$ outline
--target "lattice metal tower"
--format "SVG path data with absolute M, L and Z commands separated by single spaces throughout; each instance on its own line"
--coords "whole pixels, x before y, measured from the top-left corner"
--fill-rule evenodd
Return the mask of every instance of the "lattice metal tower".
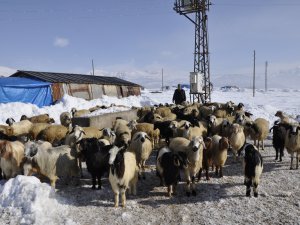
M 210 0 L 175 0 L 174 10 L 181 15 L 183 15 L 191 21 L 195 26 L 195 38 L 194 61 L 194 72 L 200 72 L 203 77 L 203 91 L 195 93 L 196 92 L 190 92 L 190 97 L 193 98 L 193 102 L 196 100 L 200 101 L 201 98 L 202 103 L 209 102 L 211 101 L 211 92 L 212 86 L 210 82 L 210 65 L 209 61 L 208 40 L 207 19 L 207 15 L 206 13 L 209 9 L 210 4 L 211 6 Z M 195 14 L 195 19 L 190 18 L 187 14 Z

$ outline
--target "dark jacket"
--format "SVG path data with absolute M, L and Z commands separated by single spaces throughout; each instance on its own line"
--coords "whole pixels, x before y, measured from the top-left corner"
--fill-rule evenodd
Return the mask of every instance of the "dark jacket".
M 186 97 L 185 92 L 183 89 L 177 89 L 174 91 L 173 98 L 173 103 L 175 100 L 175 104 L 180 104 L 185 101 L 186 101 Z

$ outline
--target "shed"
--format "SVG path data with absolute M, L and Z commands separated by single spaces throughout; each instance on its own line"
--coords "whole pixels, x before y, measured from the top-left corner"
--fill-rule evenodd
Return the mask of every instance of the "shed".
M 4 77 L 0 79 L 0 103 L 18 102 L 31 103 L 36 105 L 40 107 L 49 105 L 53 102 L 52 98 L 51 89 L 51 83 L 31 79 L 15 77 Z
M 137 84 L 116 77 L 102 76 L 97 76 L 81 74 L 65 73 L 41 72 L 19 70 L 10 77 L 17 77 L 28 78 L 42 81 L 51 83 L 53 102 L 62 98 L 64 94 L 89 100 L 93 99 L 100 98 L 104 95 L 111 96 L 115 96 L 120 98 L 129 96 L 134 95 L 140 95 L 141 91 L 141 86 Z

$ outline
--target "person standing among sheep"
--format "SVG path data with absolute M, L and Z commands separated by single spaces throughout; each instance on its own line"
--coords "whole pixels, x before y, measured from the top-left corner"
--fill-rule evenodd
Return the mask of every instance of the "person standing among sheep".
M 182 104 L 182 102 L 186 101 L 186 95 L 184 90 L 182 89 L 180 84 L 178 84 L 178 87 L 174 92 L 172 101 L 176 103 L 174 104 Z

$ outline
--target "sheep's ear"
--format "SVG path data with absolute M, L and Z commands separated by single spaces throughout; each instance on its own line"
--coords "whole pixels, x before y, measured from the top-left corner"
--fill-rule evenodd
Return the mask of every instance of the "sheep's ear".
M 150 141 L 152 140 L 150 138 L 147 134 L 146 137 L 145 135 L 146 139 L 148 139 Z
M 174 165 L 177 167 L 181 166 L 180 165 L 180 162 L 178 156 L 176 155 L 174 155 L 173 160 Z

